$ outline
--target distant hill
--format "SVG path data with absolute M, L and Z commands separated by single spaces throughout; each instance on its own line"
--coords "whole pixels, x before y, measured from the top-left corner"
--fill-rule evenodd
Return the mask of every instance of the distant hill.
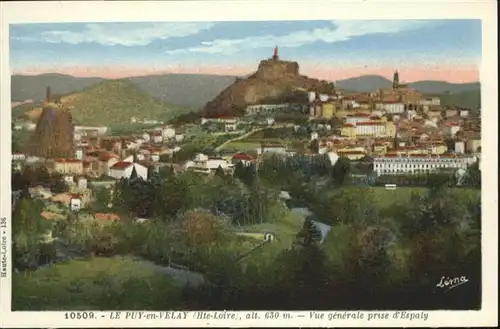
M 200 74 L 168 74 L 164 75 L 154 75 L 135 77 L 129 79 L 140 88 L 159 100 L 166 101 L 172 104 L 198 109 L 204 106 L 208 101 L 212 99 L 224 89 L 236 80 L 236 76 L 201 75 Z
M 455 105 L 461 107 L 468 108 L 476 110 L 481 108 L 481 97 L 480 90 L 478 89 L 476 90 L 466 91 L 454 94 L 444 94 L 440 95 L 441 100 L 441 104 L 449 106 Z
M 408 83 L 408 86 L 417 90 L 423 93 L 429 93 L 442 94 L 448 91 L 450 94 L 461 93 L 467 91 L 472 91 L 480 89 L 480 82 L 464 83 L 451 83 L 443 81 L 433 81 L 429 80 L 427 81 L 419 81 Z M 336 87 L 340 89 L 356 92 L 367 92 L 374 91 L 378 89 L 388 88 L 392 86 L 392 81 L 381 76 L 373 75 L 366 75 L 358 77 L 336 81 Z
M 480 82 L 464 83 L 451 83 L 443 81 L 419 81 L 408 84 L 413 88 L 418 90 L 423 93 L 437 93 L 442 94 L 448 92 L 451 94 L 456 94 L 465 92 L 476 91 L 480 90 Z
M 52 73 L 47 74 L 35 75 L 13 75 L 11 78 L 11 102 L 21 102 L 30 99 L 36 102 L 45 99 L 46 87 L 50 86 L 54 93 L 65 94 L 73 92 L 80 91 L 84 88 L 95 84 L 102 81 L 104 78 L 87 78 L 75 77 L 67 75 Z
M 108 125 L 129 123 L 131 117 L 136 117 L 139 119 L 153 119 L 166 121 L 175 117 L 181 114 L 187 113 L 190 109 L 166 103 L 158 100 L 152 97 L 147 93 L 141 90 L 128 80 L 122 79 L 118 80 L 106 80 L 85 88 L 80 92 L 69 94 L 62 97 L 62 103 L 70 108 L 74 122 L 78 124 L 93 125 Z M 41 113 L 41 108 L 36 108 L 26 113 L 26 116 L 33 121 L 37 120 Z M 15 113 L 17 109 L 15 107 L 12 112 Z M 52 88 L 55 93 L 58 89 Z
M 195 110 L 201 109 L 209 102 L 213 100 L 237 80 L 244 80 L 249 78 L 253 75 L 239 78 L 235 76 L 192 74 L 167 74 L 163 75 L 153 75 L 127 78 L 119 81 L 130 81 L 129 88 L 135 87 L 136 91 L 142 91 L 144 96 L 148 95 L 162 102 L 166 102 L 170 107 L 185 107 Z M 46 87 L 51 86 L 53 92 L 57 94 L 65 94 L 78 93 L 89 87 L 108 80 L 101 78 L 82 78 L 59 74 L 43 74 L 34 76 L 12 75 L 12 102 L 34 99 L 35 104 L 25 104 L 14 108 L 13 113 L 13 118 L 19 117 L 36 106 L 44 97 Z M 447 99 L 442 102 L 453 102 L 457 104 L 474 105 L 478 104 L 480 84 L 478 82 L 458 84 L 441 81 L 419 81 L 410 83 L 409 86 L 427 94 L 432 93 L 441 95 L 447 92 L 451 95 L 442 96 Z M 358 92 L 366 92 L 389 87 L 393 84 L 389 79 L 376 75 L 365 75 L 358 77 L 341 80 L 336 82 L 336 87 L 347 91 Z
M 376 89 L 388 88 L 392 86 L 392 82 L 384 77 L 375 75 L 365 75 L 363 76 L 336 81 L 336 88 L 343 90 L 355 92 L 368 92 L 378 90 Z

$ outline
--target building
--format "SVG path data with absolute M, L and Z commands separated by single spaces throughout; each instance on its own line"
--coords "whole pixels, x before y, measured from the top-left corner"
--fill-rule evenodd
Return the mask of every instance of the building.
M 137 176 L 145 180 L 147 179 L 148 173 L 148 169 L 144 166 L 137 163 L 130 162 L 120 161 L 111 166 L 109 170 L 109 176 L 114 177 L 112 178 L 119 179 L 124 178 L 129 179 L 131 176 L 134 169 L 136 170 Z
M 470 165 L 477 161 L 476 157 L 468 156 L 459 156 L 451 155 L 445 156 L 443 155 L 439 156 L 423 155 L 415 154 L 406 156 L 394 154 L 387 154 L 380 157 L 375 157 L 373 165 L 374 170 L 378 176 L 383 175 L 413 174 L 437 171 L 440 169 L 465 169 Z
M 465 153 L 465 142 L 462 140 L 456 140 L 454 144 L 454 152 L 458 154 L 462 154 Z
M 366 152 L 357 150 L 347 151 L 348 150 L 344 151 L 338 151 L 336 152 L 339 157 L 343 157 L 353 161 L 361 159 L 366 156 Z
M 255 158 L 247 154 L 243 153 L 238 153 L 233 156 L 231 162 L 235 165 L 239 163 L 241 163 L 246 166 L 248 166 L 255 162 L 256 160 Z
M 82 160 L 71 158 L 66 158 L 68 159 L 60 158 L 62 159 L 57 159 L 52 161 L 52 170 L 58 173 L 63 174 L 75 174 L 79 175 L 83 174 L 83 164 Z
M 356 137 L 356 132 L 354 124 L 346 123 L 341 127 L 341 136 L 352 138 Z
M 418 105 L 425 106 L 439 106 L 441 105 L 439 97 L 430 97 L 422 99 L 421 98 L 418 102 Z
M 381 121 L 368 121 L 366 122 L 360 122 L 356 123 L 355 128 L 355 132 L 356 136 L 385 136 L 386 134 L 386 123 L 385 123 Z
M 405 104 L 401 102 L 397 101 L 384 101 L 386 102 L 382 102 L 381 109 L 384 111 L 389 114 L 400 114 L 404 112 L 405 110 Z
M 69 203 L 70 210 L 76 212 L 80 211 L 80 210 L 82 207 L 82 202 L 81 198 L 79 194 L 71 194 L 71 197 Z
M 255 105 L 251 105 L 247 106 L 245 110 L 245 115 L 247 116 L 262 115 L 272 115 L 285 110 L 289 108 L 291 104 L 257 104 Z
M 112 166 L 118 162 L 120 158 L 118 155 L 111 153 L 101 153 L 99 156 L 98 161 L 94 163 L 94 166 L 97 166 L 97 174 L 98 176 L 105 175 L 110 175 L 109 171 Z
M 270 153 L 279 154 L 285 154 L 288 152 L 287 151 L 286 147 L 280 144 L 261 144 L 261 147 L 257 149 L 257 153 L 260 154 Z
M 468 153 L 480 153 L 481 147 L 481 138 L 479 137 L 471 137 L 467 139 L 466 144 L 466 149 Z

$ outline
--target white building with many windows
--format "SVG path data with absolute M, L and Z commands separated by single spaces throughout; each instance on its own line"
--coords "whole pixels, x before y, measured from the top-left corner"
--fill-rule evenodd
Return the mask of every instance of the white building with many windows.
M 378 176 L 383 175 L 412 174 L 435 171 L 441 169 L 467 169 L 468 166 L 474 163 L 478 160 L 475 156 L 464 156 L 446 155 L 437 156 L 413 154 L 414 155 L 391 155 L 393 154 L 374 158 L 373 168 Z

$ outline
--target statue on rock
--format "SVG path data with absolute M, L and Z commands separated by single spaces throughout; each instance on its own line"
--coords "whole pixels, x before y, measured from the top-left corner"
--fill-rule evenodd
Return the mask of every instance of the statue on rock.
M 277 45 L 274 49 L 274 51 L 272 59 L 276 61 L 277 60 L 279 59 L 278 54 L 278 48 Z

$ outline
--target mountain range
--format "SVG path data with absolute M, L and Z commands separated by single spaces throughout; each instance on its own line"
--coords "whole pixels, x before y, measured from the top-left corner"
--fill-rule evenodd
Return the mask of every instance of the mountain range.
M 143 76 L 112 80 L 96 77 L 85 78 L 53 73 L 37 75 L 13 75 L 11 79 L 11 102 L 20 102 L 30 99 L 35 103 L 21 105 L 14 107 L 13 117 L 18 117 L 33 110 L 45 96 L 47 86 L 51 86 L 53 93 L 66 95 L 75 94 L 80 96 L 67 99 L 74 103 L 77 112 L 86 114 L 74 114 L 74 118 L 82 123 L 89 124 L 104 120 L 106 116 L 112 122 L 123 123 L 127 115 L 140 116 L 140 113 L 133 113 L 138 101 L 143 114 L 169 118 L 170 114 L 165 114 L 165 109 L 172 109 L 171 114 L 174 115 L 202 109 L 209 102 L 213 100 L 222 92 L 241 78 L 236 76 L 228 76 L 193 74 L 171 74 Z M 466 83 L 451 83 L 443 81 L 418 81 L 407 84 L 422 92 L 442 95 L 443 103 L 475 108 L 480 107 L 480 82 Z M 381 76 L 371 75 L 365 75 L 359 77 L 336 81 L 336 88 L 354 92 L 365 92 L 390 87 L 393 82 Z M 98 108 L 105 108 L 111 114 L 103 114 L 98 118 L 93 118 Z M 151 109 L 144 112 L 147 107 Z

